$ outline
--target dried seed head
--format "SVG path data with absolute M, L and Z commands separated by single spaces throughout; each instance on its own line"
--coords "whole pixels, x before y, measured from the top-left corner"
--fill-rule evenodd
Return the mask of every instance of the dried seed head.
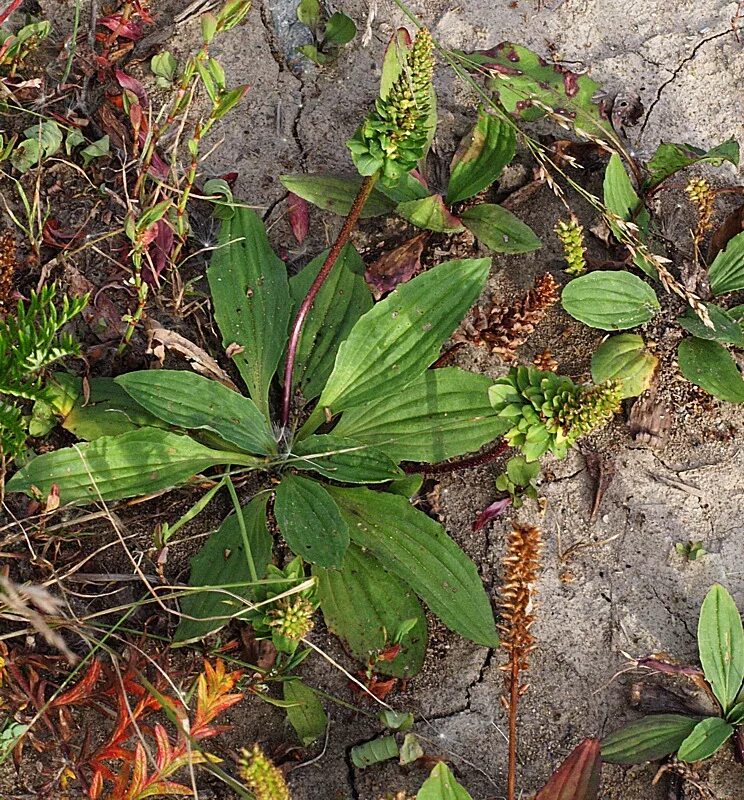
M 7 312 L 11 304 L 14 274 L 16 267 L 16 245 L 14 237 L 10 230 L 0 234 L 0 315 Z
M 242 749 L 239 761 L 239 773 L 248 788 L 254 795 L 257 800 L 290 800 L 289 789 L 281 772 L 263 752 L 257 743 L 251 750 Z
M 703 237 L 706 231 L 710 229 L 713 215 L 715 208 L 715 194 L 707 180 L 700 178 L 692 178 L 686 186 L 685 191 L 691 201 L 696 207 L 698 215 L 698 222 L 695 234 L 695 243 L 699 244 Z
M 507 540 L 507 551 L 503 563 L 505 572 L 501 589 L 501 622 L 498 627 L 501 634 L 501 645 L 509 655 L 509 663 L 501 668 L 510 672 L 514 663 L 518 671 L 526 670 L 529 665 L 529 656 L 537 642 L 530 630 L 535 618 L 534 603 L 542 549 L 542 539 L 540 529 L 516 522 Z
M 558 368 L 558 361 L 554 358 L 550 349 L 545 349 L 544 351 L 536 355 L 533 361 L 534 366 L 541 371 L 557 372 Z
M 586 269 L 585 251 L 583 229 L 575 215 L 571 214 L 569 221 L 559 220 L 554 229 L 557 236 L 563 247 L 565 259 L 568 265 L 565 271 L 569 274 L 575 276 L 584 273 Z
M 544 318 L 548 310 L 557 302 L 559 295 L 559 285 L 551 275 L 547 273 L 536 279 L 533 288 L 510 306 L 496 305 L 493 298 L 490 308 L 476 307 L 453 336 L 454 342 L 468 342 L 477 346 L 485 347 L 508 363 L 515 359 L 517 349 L 526 342 L 538 323 Z

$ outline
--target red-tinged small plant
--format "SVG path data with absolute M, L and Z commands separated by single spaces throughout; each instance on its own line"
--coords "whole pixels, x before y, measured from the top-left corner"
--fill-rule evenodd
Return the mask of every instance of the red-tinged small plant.
M 599 794 L 602 761 L 600 751 L 600 741 L 595 738 L 586 738 L 577 746 L 553 774 L 545 785 L 535 796 L 534 800 L 596 800 Z

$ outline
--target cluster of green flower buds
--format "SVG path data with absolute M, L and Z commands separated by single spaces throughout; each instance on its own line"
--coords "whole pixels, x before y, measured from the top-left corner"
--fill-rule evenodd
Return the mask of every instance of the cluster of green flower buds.
M 558 220 L 554 230 L 563 247 L 565 259 L 568 265 L 565 271 L 571 275 L 578 276 L 585 272 L 586 268 L 585 251 L 583 229 L 575 215 L 572 214 L 568 221 Z
M 251 750 L 242 749 L 238 767 L 240 775 L 247 787 L 253 794 L 257 800 L 290 800 L 289 789 L 282 773 L 263 752 L 257 743 Z

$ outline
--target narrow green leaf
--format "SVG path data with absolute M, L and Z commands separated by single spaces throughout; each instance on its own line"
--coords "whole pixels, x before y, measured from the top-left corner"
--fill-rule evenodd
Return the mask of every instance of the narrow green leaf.
M 310 563 L 326 567 L 341 566 L 349 541 L 348 527 L 329 492 L 318 482 L 299 476 L 286 474 L 277 488 L 274 512 L 282 535 L 292 551 Z
M 374 400 L 382 393 L 393 393 L 408 385 L 437 358 L 442 344 L 455 328 L 481 292 L 489 273 L 490 259 L 469 259 L 446 262 L 403 284 L 361 317 L 339 349 L 334 369 L 319 399 L 320 407 L 330 407 L 334 413 Z
M 734 403 L 744 403 L 744 379 L 738 369 L 729 351 L 719 343 L 696 338 L 682 340 L 678 347 L 678 360 L 681 373 L 688 380 L 721 400 Z
M 167 423 L 187 430 L 202 429 L 211 431 L 245 451 L 260 454 L 276 453 L 276 442 L 265 419 L 252 400 L 215 381 L 185 370 L 143 370 L 125 374 L 114 380 L 129 395 L 146 410 Z
M 456 368 L 443 368 L 427 371 L 398 393 L 382 394 L 376 400 L 344 411 L 333 435 L 344 436 L 378 447 L 395 461 L 406 460 L 431 463 L 442 461 L 463 453 L 476 451 L 482 446 L 505 432 L 510 423 L 498 417 L 489 400 L 488 391 L 493 382 L 485 376 Z
M 482 203 L 474 206 L 461 214 L 461 220 L 480 242 L 495 252 L 516 254 L 529 252 L 542 248 L 542 243 L 532 229 L 510 212 L 499 205 Z
M 472 800 L 471 795 L 459 784 L 445 762 L 439 762 L 432 770 L 430 775 L 420 788 L 416 796 L 417 800 Z
M 327 41 L 337 45 L 345 45 L 352 41 L 357 32 L 357 28 L 353 20 L 347 15 L 341 12 L 335 12 L 328 20 L 325 27 L 324 37 Z
M 179 645 L 197 641 L 218 630 L 247 608 L 241 600 L 252 601 L 255 597 L 255 589 L 252 585 L 243 538 L 237 514 L 233 513 L 225 518 L 218 530 L 212 533 L 191 561 L 190 588 L 209 587 L 202 590 L 187 593 L 180 601 L 182 616 L 174 636 L 174 643 Z M 266 509 L 268 495 L 264 494 L 253 499 L 241 509 L 252 556 L 258 579 L 263 579 L 272 556 L 273 539 L 267 528 Z
M 375 739 L 360 745 L 357 745 L 351 748 L 351 759 L 354 766 L 359 769 L 363 769 L 390 759 L 398 757 L 399 753 L 397 742 L 394 736 L 390 735 L 386 735 Z
M 307 317 L 297 351 L 294 370 L 295 384 L 306 401 L 318 396 L 332 371 L 339 346 L 347 337 L 359 318 L 371 308 L 373 303 L 371 294 L 364 278 L 364 263 L 353 245 L 347 243 L 320 290 Z M 292 319 L 328 255 L 325 250 L 296 275 L 290 279 L 290 291 L 293 304 Z
M 313 567 L 313 574 L 318 580 L 318 595 L 325 620 L 329 629 L 347 643 L 352 654 L 363 664 L 392 644 L 400 622 L 411 619 L 416 623 L 400 640 L 401 650 L 393 660 L 376 661 L 375 671 L 399 677 L 409 677 L 418 673 L 422 667 L 427 645 L 427 625 L 423 610 L 412 589 L 399 578 L 390 572 L 370 554 L 351 543 L 346 553 L 342 567 L 338 570 Z
M 719 717 L 710 717 L 701 721 L 681 744 L 677 754 L 678 759 L 687 763 L 691 763 L 708 758 L 714 754 L 734 733 L 734 727 Z
M 698 625 L 698 642 L 700 659 L 706 679 L 710 685 L 725 714 L 735 705 L 744 680 L 744 630 L 739 612 L 733 599 L 727 590 L 719 584 L 714 584 L 709 591 L 702 605 Z
M 613 732 L 602 740 L 602 759 L 608 763 L 625 764 L 637 764 L 657 760 L 677 751 L 679 747 L 697 725 L 700 719 L 677 714 L 653 714 L 645 717 Z
M 706 152 L 689 144 L 661 143 L 649 161 L 646 166 L 650 174 L 647 187 L 654 187 L 676 172 L 697 163 L 707 162 L 717 166 L 727 161 L 735 165 L 739 164 L 739 145 L 735 139 L 731 138 Z
M 474 196 L 489 186 L 498 178 L 504 167 L 510 163 L 516 153 L 516 135 L 513 127 L 481 106 L 475 127 L 463 141 L 454 157 L 446 197 L 446 204 L 452 204 Z
M 290 463 L 297 469 L 313 471 L 329 479 L 343 483 L 362 483 L 367 484 L 382 483 L 401 478 L 403 473 L 383 450 L 355 440 L 336 436 L 334 430 L 334 435 L 314 435 L 296 443 L 293 447 L 291 457 L 303 457 Z
M 704 303 L 713 324 L 712 328 L 705 325 L 699 317 L 692 309 L 688 308 L 685 314 L 677 320 L 681 327 L 698 338 L 733 344 L 739 347 L 744 347 L 744 332 L 739 324 L 728 312 L 713 303 Z
M 347 522 L 352 541 L 375 556 L 382 565 L 409 585 L 450 629 L 479 644 L 489 647 L 497 646 L 498 640 L 492 610 L 475 565 L 446 533 L 442 526 L 411 506 L 405 498 L 393 494 L 374 492 L 366 488 L 344 489 L 330 487 L 329 491 Z
M 726 721 L 735 726 L 744 724 L 744 701 L 741 701 L 732 707 L 726 716 Z
M 280 175 L 280 181 L 286 189 L 320 208 L 342 215 L 348 214 L 363 180 L 360 176 L 344 177 L 320 174 L 321 175 Z M 392 212 L 397 204 L 375 188 L 366 202 L 360 218 L 374 217 Z
M 296 678 L 283 682 L 283 692 L 284 700 L 293 704 L 286 707 L 287 718 L 304 746 L 306 747 L 312 744 L 324 734 L 328 723 L 328 719 L 317 693 L 300 679 Z
M 412 44 L 412 38 L 407 28 L 399 27 L 391 38 L 384 55 L 380 85 L 380 98 L 385 99 L 400 74 L 403 64 Z
M 247 208 L 236 208 L 234 216 L 223 221 L 220 231 L 218 246 L 214 251 L 207 275 L 214 305 L 215 318 L 222 334 L 224 347 L 238 344 L 243 349 L 233 357 L 255 403 L 268 420 L 268 390 L 285 346 L 290 309 L 289 290 L 285 265 L 274 253 L 270 245 L 262 222 L 256 213 Z
M 212 450 L 198 443 L 189 437 L 153 428 L 142 428 L 116 436 L 103 436 L 94 441 L 40 455 L 13 476 L 7 485 L 8 491 L 33 494 L 35 487 L 46 497 L 54 483 L 59 486 L 61 504 L 76 504 L 115 500 L 149 494 L 176 486 L 205 469 L 220 464 L 231 464 L 259 465 L 257 460 L 237 453 Z
M 422 198 L 399 203 L 395 209 L 396 213 L 408 221 L 420 228 L 437 232 L 448 233 L 460 232 L 465 229 L 460 219 L 451 213 L 444 203 L 442 196 L 438 194 L 433 194 Z
M 628 272 L 620 271 L 595 271 L 571 280 L 562 291 L 561 302 L 565 311 L 576 319 L 591 327 L 609 331 L 633 328 L 651 320 L 661 307 L 653 289 L 639 277 Z
M 712 293 L 716 296 L 744 289 L 744 231 L 731 238 L 725 248 L 720 251 L 709 268 L 709 280 Z
M 647 351 L 642 337 L 634 334 L 620 334 L 609 338 L 599 346 L 592 357 L 591 364 L 592 379 L 594 383 L 601 383 L 610 380 L 621 382 L 624 398 L 638 396 L 649 387 L 658 364 L 658 359 Z

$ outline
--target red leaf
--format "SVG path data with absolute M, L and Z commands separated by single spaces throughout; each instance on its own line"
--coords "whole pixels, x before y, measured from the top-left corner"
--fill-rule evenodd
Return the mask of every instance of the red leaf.
M 554 773 L 545 785 L 535 796 L 534 800 L 594 800 L 598 799 L 601 771 L 600 741 L 595 738 L 585 738 L 575 749 Z
M 288 213 L 290 225 L 294 236 L 298 244 L 302 244 L 306 237 L 309 229 L 309 205 L 307 201 L 293 193 L 291 191 L 288 196 Z
M 46 221 L 43 227 L 42 234 L 42 238 L 44 243 L 62 250 L 69 248 L 74 243 L 85 235 L 83 228 L 73 232 L 63 231 L 60 227 L 59 222 L 56 218 L 50 217 Z
M 506 508 L 510 505 L 512 501 L 510 497 L 495 501 L 483 510 L 478 516 L 472 526 L 472 530 L 475 532 L 482 530 L 489 522 L 501 515 Z
M 403 243 L 393 250 L 384 254 L 373 263 L 365 272 L 365 278 L 376 300 L 394 289 L 398 284 L 406 282 L 412 278 L 421 268 L 420 260 L 424 244 L 428 237 L 428 233 L 421 233 Z
M 102 667 L 100 661 L 96 659 L 91 662 L 90 667 L 83 678 L 75 684 L 72 688 L 60 695 L 50 703 L 50 707 L 56 707 L 78 703 L 86 700 L 91 697 L 100 676 Z
M 148 103 L 148 99 L 146 91 L 143 84 L 120 69 L 116 69 L 115 72 L 116 79 L 119 84 L 124 90 L 132 92 L 139 101 L 140 105 L 147 107 Z
M 127 39 L 131 41 L 138 41 L 143 35 L 144 31 L 144 27 L 141 21 L 130 18 L 128 21 L 124 22 L 121 14 L 112 14 L 98 19 L 98 24 L 107 28 L 121 38 Z
M 153 265 L 146 264 L 143 269 L 143 278 L 153 289 L 159 285 L 159 277 L 168 263 L 174 247 L 174 233 L 170 226 L 163 220 L 158 220 L 147 232 L 148 250 Z

